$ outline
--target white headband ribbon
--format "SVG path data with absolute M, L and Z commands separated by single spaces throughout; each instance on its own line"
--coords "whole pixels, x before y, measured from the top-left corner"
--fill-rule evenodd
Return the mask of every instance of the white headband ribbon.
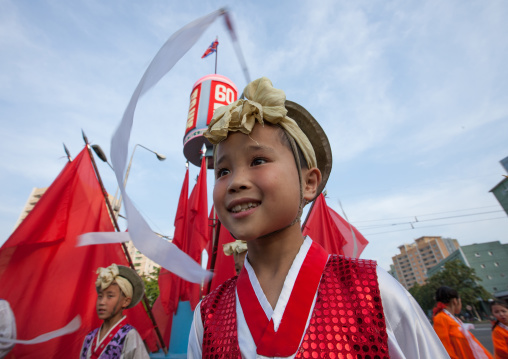
M 133 293 L 133 286 L 126 278 L 119 276 L 119 272 L 118 268 L 116 264 L 113 264 L 106 268 L 101 267 L 97 269 L 98 278 L 95 283 L 97 288 L 104 290 L 110 286 L 114 282 L 116 282 L 125 296 L 132 299 Z

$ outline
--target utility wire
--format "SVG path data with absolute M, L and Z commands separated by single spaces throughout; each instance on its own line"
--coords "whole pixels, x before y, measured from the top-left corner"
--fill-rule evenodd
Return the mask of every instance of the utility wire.
M 359 221 L 355 221 L 355 223 L 373 222 L 380 221 L 395 220 L 409 218 L 413 218 L 418 217 L 418 218 L 426 216 L 441 214 L 451 213 L 464 211 L 480 209 L 496 207 L 499 208 L 499 206 L 497 205 L 491 205 L 493 206 L 488 206 L 478 207 L 463 209 L 448 211 L 431 213 L 418 215 L 401 217 L 392 218 L 380 219 L 367 220 Z
M 359 229 L 369 229 L 386 227 L 390 227 L 399 225 L 414 224 L 424 222 L 434 221 L 448 219 L 464 217 L 480 215 L 487 214 L 502 212 L 504 211 L 502 210 L 498 210 L 496 211 L 492 211 L 475 213 L 467 214 L 452 216 L 443 217 L 427 219 L 418 219 L 415 217 L 416 221 L 403 222 L 386 224 L 382 224 L 357 227 Z
M 368 234 L 364 234 L 367 236 L 371 236 L 381 234 L 391 233 L 396 232 L 405 231 L 424 228 L 440 227 L 445 226 L 461 224 L 467 224 L 475 222 L 480 222 L 493 220 L 502 219 L 506 219 L 506 215 L 501 217 L 489 218 L 487 219 L 475 220 L 464 222 L 459 222 L 442 224 L 436 225 L 424 226 L 420 226 L 409 228 L 390 231 L 372 233 Z

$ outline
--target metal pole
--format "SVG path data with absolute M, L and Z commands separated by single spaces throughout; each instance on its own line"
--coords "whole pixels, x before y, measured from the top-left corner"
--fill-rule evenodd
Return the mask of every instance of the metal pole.
M 86 146 L 93 166 L 104 197 L 106 202 L 106 204 L 113 222 L 116 230 L 120 233 L 120 229 L 118 224 L 117 219 L 109 201 L 108 195 L 106 191 L 98 170 L 97 166 L 92 153 L 91 148 L 86 139 L 85 140 Z M 151 320 L 165 355 L 168 353 L 168 349 L 166 347 L 163 339 L 159 329 L 152 312 L 146 293 L 144 293 L 143 298 L 143 302 L 145 305 L 146 310 Z M 125 243 L 122 243 L 122 247 L 125 255 L 128 261 L 130 267 L 135 271 L 135 268 Z
M 213 212 L 213 217 L 214 235 L 213 242 L 210 265 L 210 270 L 213 274 L 214 272 L 215 266 L 219 241 L 220 232 L 221 228 L 221 224 L 219 220 L 215 218 L 215 209 Z M 207 293 L 210 293 L 212 283 L 211 279 L 208 284 L 208 289 Z
M 137 147 L 138 146 L 139 146 L 155 154 L 157 157 L 159 161 L 164 161 L 166 158 L 166 156 L 160 154 L 140 144 L 136 144 L 133 149 L 128 165 L 124 178 L 124 189 L 126 186 L 128 177 L 129 177 L 131 167 L 133 159 L 134 154 Z M 122 197 L 121 193 L 117 201 L 116 197 L 119 189 L 117 188 L 114 199 L 115 199 L 114 208 L 115 217 L 118 218 L 118 217 L 120 210 L 122 201 Z
M 217 65 L 218 49 L 218 42 L 216 48 L 215 54 L 216 52 L 215 61 L 215 74 L 217 74 Z M 217 36 L 216 41 L 218 41 L 218 37 Z

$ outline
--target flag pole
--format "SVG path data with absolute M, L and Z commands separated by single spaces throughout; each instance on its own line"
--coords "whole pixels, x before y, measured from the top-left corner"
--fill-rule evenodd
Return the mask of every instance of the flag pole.
M 218 49 L 218 35 L 216 38 L 217 44 L 215 54 L 216 54 L 215 59 L 215 74 L 217 74 L 217 65 Z
M 107 193 L 100 175 L 87 138 L 83 130 L 82 132 L 83 138 L 85 142 L 89 155 L 104 197 L 106 202 L 109 213 L 114 225 L 117 232 L 121 232 L 115 215 L 108 197 Z M 155 330 L 160 343 L 166 356 L 168 352 L 158 326 L 152 312 L 146 293 L 143 293 L 143 301 L 146 310 L 151 320 Z M 125 255 L 131 268 L 136 271 L 127 247 L 123 241 L 121 244 Z
M 213 210 L 214 209 L 212 218 L 213 222 L 214 231 L 212 251 L 211 256 L 210 266 L 210 270 L 213 274 L 214 273 L 217 255 L 218 246 L 221 227 L 221 223 L 215 215 L 215 209 L 213 206 Z M 208 284 L 208 288 L 207 293 L 210 293 L 212 283 L 211 279 Z

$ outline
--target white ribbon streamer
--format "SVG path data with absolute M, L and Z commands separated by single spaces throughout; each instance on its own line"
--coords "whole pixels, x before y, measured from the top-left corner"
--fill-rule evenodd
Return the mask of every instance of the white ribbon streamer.
M 484 351 L 481 347 L 473 338 L 469 330 L 474 329 L 474 324 L 464 323 L 453 315 L 445 309 L 443 311 L 456 322 L 460 326 L 459 328 L 462 333 L 466 338 L 473 354 L 475 359 L 488 359 L 488 357 Z
M 112 138 L 111 143 L 111 159 L 119 187 L 124 201 L 128 222 L 129 233 L 136 248 L 149 258 L 168 270 L 188 281 L 195 283 L 199 283 L 210 278 L 212 274 L 208 272 L 175 245 L 161 238 L 155 234 L 135 207 L 126 192 L 123 182 L 123 176 L 126 167 L 128 144 L 133 123 L 133 117 L 139 98 L 157 83 L 195 43 L 206 29 L 220 16 L 224 14 L 225 10 L 220 9 L 190 23 L 179 30 L 171 36 L 158 52 L 148 67 L 135 90 L 124 113 L 122 120 Z
M 21 344 L 29 345 L 42 343 L 61 336 L 72 333 L 79 329 L 81 323 L 81 319 L 79 315 L 78 315 L 70 322 L 64 327 L 54 331 L 43 334 L 37 337 L 30 340 L 23 340 L 0 337 L 0 343 L 4 343 Z
M 78 236 L 78 240 L 77 247 L 84 246 L 102 244 L 107 244 L 122 243 L 127 242 L 131 240 L 131 238 L 128 232 L 90 232 Z

